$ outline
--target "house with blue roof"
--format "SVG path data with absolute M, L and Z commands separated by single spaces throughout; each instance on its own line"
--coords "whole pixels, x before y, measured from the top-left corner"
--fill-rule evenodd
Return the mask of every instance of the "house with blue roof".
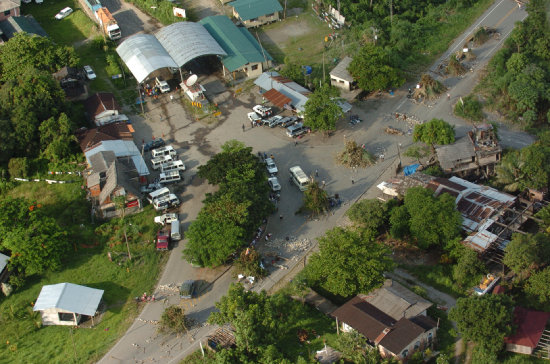
M 241 22 L 246 28 L 256 27 L 276 21 L 280 18 L 279 14 L 283 9 L 278 0 L 237 0 L 227 4 L 233 7 L 233 16 Z
M 200 22 L 220 46 L 227 54 L 221 57 L 224 75 L 228 72 L 232 74 L 234 79 L 244 76 L 250 78 L 256 77 L 260 75 L 267 69 L 271 67 L 273 59 L 269 54 L 246 28 L 236 26 L 227 16 L 221 15 L 203 18 Z

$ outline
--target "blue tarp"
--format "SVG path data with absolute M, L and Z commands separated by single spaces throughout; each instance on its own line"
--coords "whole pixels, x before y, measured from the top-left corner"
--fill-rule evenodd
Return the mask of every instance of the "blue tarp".
M 418 168 L 419 166 L 420 168 L 420 164 L 412 164 L 414 165 L 409 165 L 404 167 L 404 175 L 407 176 L 408 176 L 415 173 Z

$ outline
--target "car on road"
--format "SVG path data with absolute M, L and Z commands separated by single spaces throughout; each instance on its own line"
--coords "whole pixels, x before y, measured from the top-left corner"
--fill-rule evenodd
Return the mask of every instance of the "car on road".
M 70 15 L 73 11 L 73 9 L 69 7 L 63 8 L 60 12 L 55 15 L 55 19 L 60 20 L 61 20 L 66 17 Z
M 143 150 L 145 152 L 147 152 L 153 149 L 161 147 L 165 145 L 165 141 L 161 138 L 157 138 L 153 140 L 145 144 L 144 143 Z
M 350 125 L 355 125 L 361 122 L 363 122 L 357 114 L 352 114 L 354 115 L 350 115 L 350 122 L 349 120 Z
M 268 179 L 268 183 L 273 192 L 277 192 L 281 191 L 281 186 L 279 182 L 277 177 L 271 177 L 269 178 Z
M 178 219 L 178 215 L 175 213 L 167 213 L 162 215 L 154 217 L 154 222 L 163 225 L 170 224 L 174 221 L 177 221 Z
M 270 176 L 278 173 L 278 169 L 273 159 L 272 158 L 269 158 L 265 159 L 266 168 Z
M 273 113 L 271 108 L 260 105 L 256 105 L 253 107 L 253 111 L 263 118 L 271 116 Z
M 262 119 L 260 117 L 257 113 L 253 112 L 251 112 L 247 114 L 249 120 L 254 123 L 260 123 Z
M 193 296 L 195 291 L 196 285 L 196 281 L 194 280 L 185 280 L 180 287 L 180 298 L 185 299 L 191 299 Z
M 86 74 L 86 76 L 89 80 L 93 80 L 96 79 L 96 75 L 92 68 L 88 65 L 86 65 L 83 67 Z
M 156 245 L 156 249 L 159 250 L 167 250 L 169 249 L 170 237 L 170 230 L 168 229 L 160 229 L 157 234 Z

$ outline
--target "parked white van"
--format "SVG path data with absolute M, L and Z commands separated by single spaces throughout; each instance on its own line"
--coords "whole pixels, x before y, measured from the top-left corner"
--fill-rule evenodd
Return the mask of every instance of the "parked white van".
M 164 155 L 151 159 L 152 167 L 155 170 L 159 170 L 157 169 L 161 168 L 162 164 L 172 161 L 173 159 L 171 155 Z
M 178 220 L 174 220 L 171 224 L 171 239 L 174 240 L 179 240 L 181 239 L 180 228 L 180 221 Z
M 164 187 L 162 188 L 161 188 L 149 193 L 147 197 L 147 200 L 151 203 L 152 203 L 157 199 L 169 196 L 170 195 L 170 191 L 168 188 Z
M 160 174 L 159 179 L 159 183 L 164 184 L 166 184 L 180 181 L 181 177 L 178 170 L 175 170 L 166 172 Z
M 303 191 L 307 190 L 307 188 L 310 182 L 310 180 L 307 176 L 299 166 L 294 166 L 289 169 L 290 175 L 291 175 L 291 179 L 296 186 L 301 190 L 299 191 Z
M 301 123 L 297 123 L 287 128 L 287 136 L 293 138 L 306 133 L 308 132 L 308 128 Z
M 180 160 L 175 160 L 177 161 L 170 161 L 166 162 L 161 165 L 161 171 L 164 172 L 176 170 L 181 171 L 185 171 L 186 168 L 184 163 Z
M 169 208 L 175 206 L 179 205 L 180 201 L 179 200 L 175 194 L 169 194 L 169 196 L 167 196 L 154 200 L 153 205 L 156 211 L 161 211 Z
M 164 156 L 169 155 L 173 157 L 174 159 L 177 155 L 177 154 L 175 150 L 172 145 L 169 145 L 155 149 L 152 150 L 152 158 L 156 158 L 160 156 Z

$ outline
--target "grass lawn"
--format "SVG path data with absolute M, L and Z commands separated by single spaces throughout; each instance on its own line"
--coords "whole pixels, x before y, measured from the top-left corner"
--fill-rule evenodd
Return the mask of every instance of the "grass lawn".
M 155 251 L 152 241 L 156 230 L 153 220 L 154 211 L 149 205 L 142 213 L 125 218 L 132 259 L 131 263 L 127 258 L 122 229 L 116 220 L 101 224 L 90 224 L 90 209 L 79 184 L 48 185 L 44 183 L 28 183 L 19 185 L 8 193 L 12 196 L 35 199 L 68 230 L 73 249 L 68 256 L 63 270 L 30 278 L 25 286 L 8 297 L 0 297 L 0 363 L 32 363 L 89 362 L 98 360 L 128 328 L 138 313 L 138 308 L 133 298 L 145 292 L 151 293 L 159 273 L 169 254 Z M 99 323 L 92 329 L 50 326 L 40 327 L 41 317 L 32 311 L 32 307 L 43 285 L 69 282 L 106 290 L 103 297 L 106 309 Z M 111 252 L 114 261 L 108 261 L 107 252 Z
M 68 45 L 72 45 L 76 42 L 81 41 L 93 35 L 101 35 L 96 23 L 81 9 L 77 0 L 61 0 L 59 1 L 46 1 L 42 4 L 35 4 L 34 2 L 29 4 L 22 4 L 22 13 L 27 14 L 31 13 L 52 39 L 59 44 Z M 54 17 L 60 10 L 67 6 L 72 8 L 75 11 L 67 17 L 61 20 L 56 20 Z
M 434 265 L 400 265 L 406 270 L 415 276 L 418 280 L 431 286 L 456 298 L 466 296 L 466 291 L 458 286 L 455 282 L 452 276 L 452 265 L 448 264 L 438 264 Z

